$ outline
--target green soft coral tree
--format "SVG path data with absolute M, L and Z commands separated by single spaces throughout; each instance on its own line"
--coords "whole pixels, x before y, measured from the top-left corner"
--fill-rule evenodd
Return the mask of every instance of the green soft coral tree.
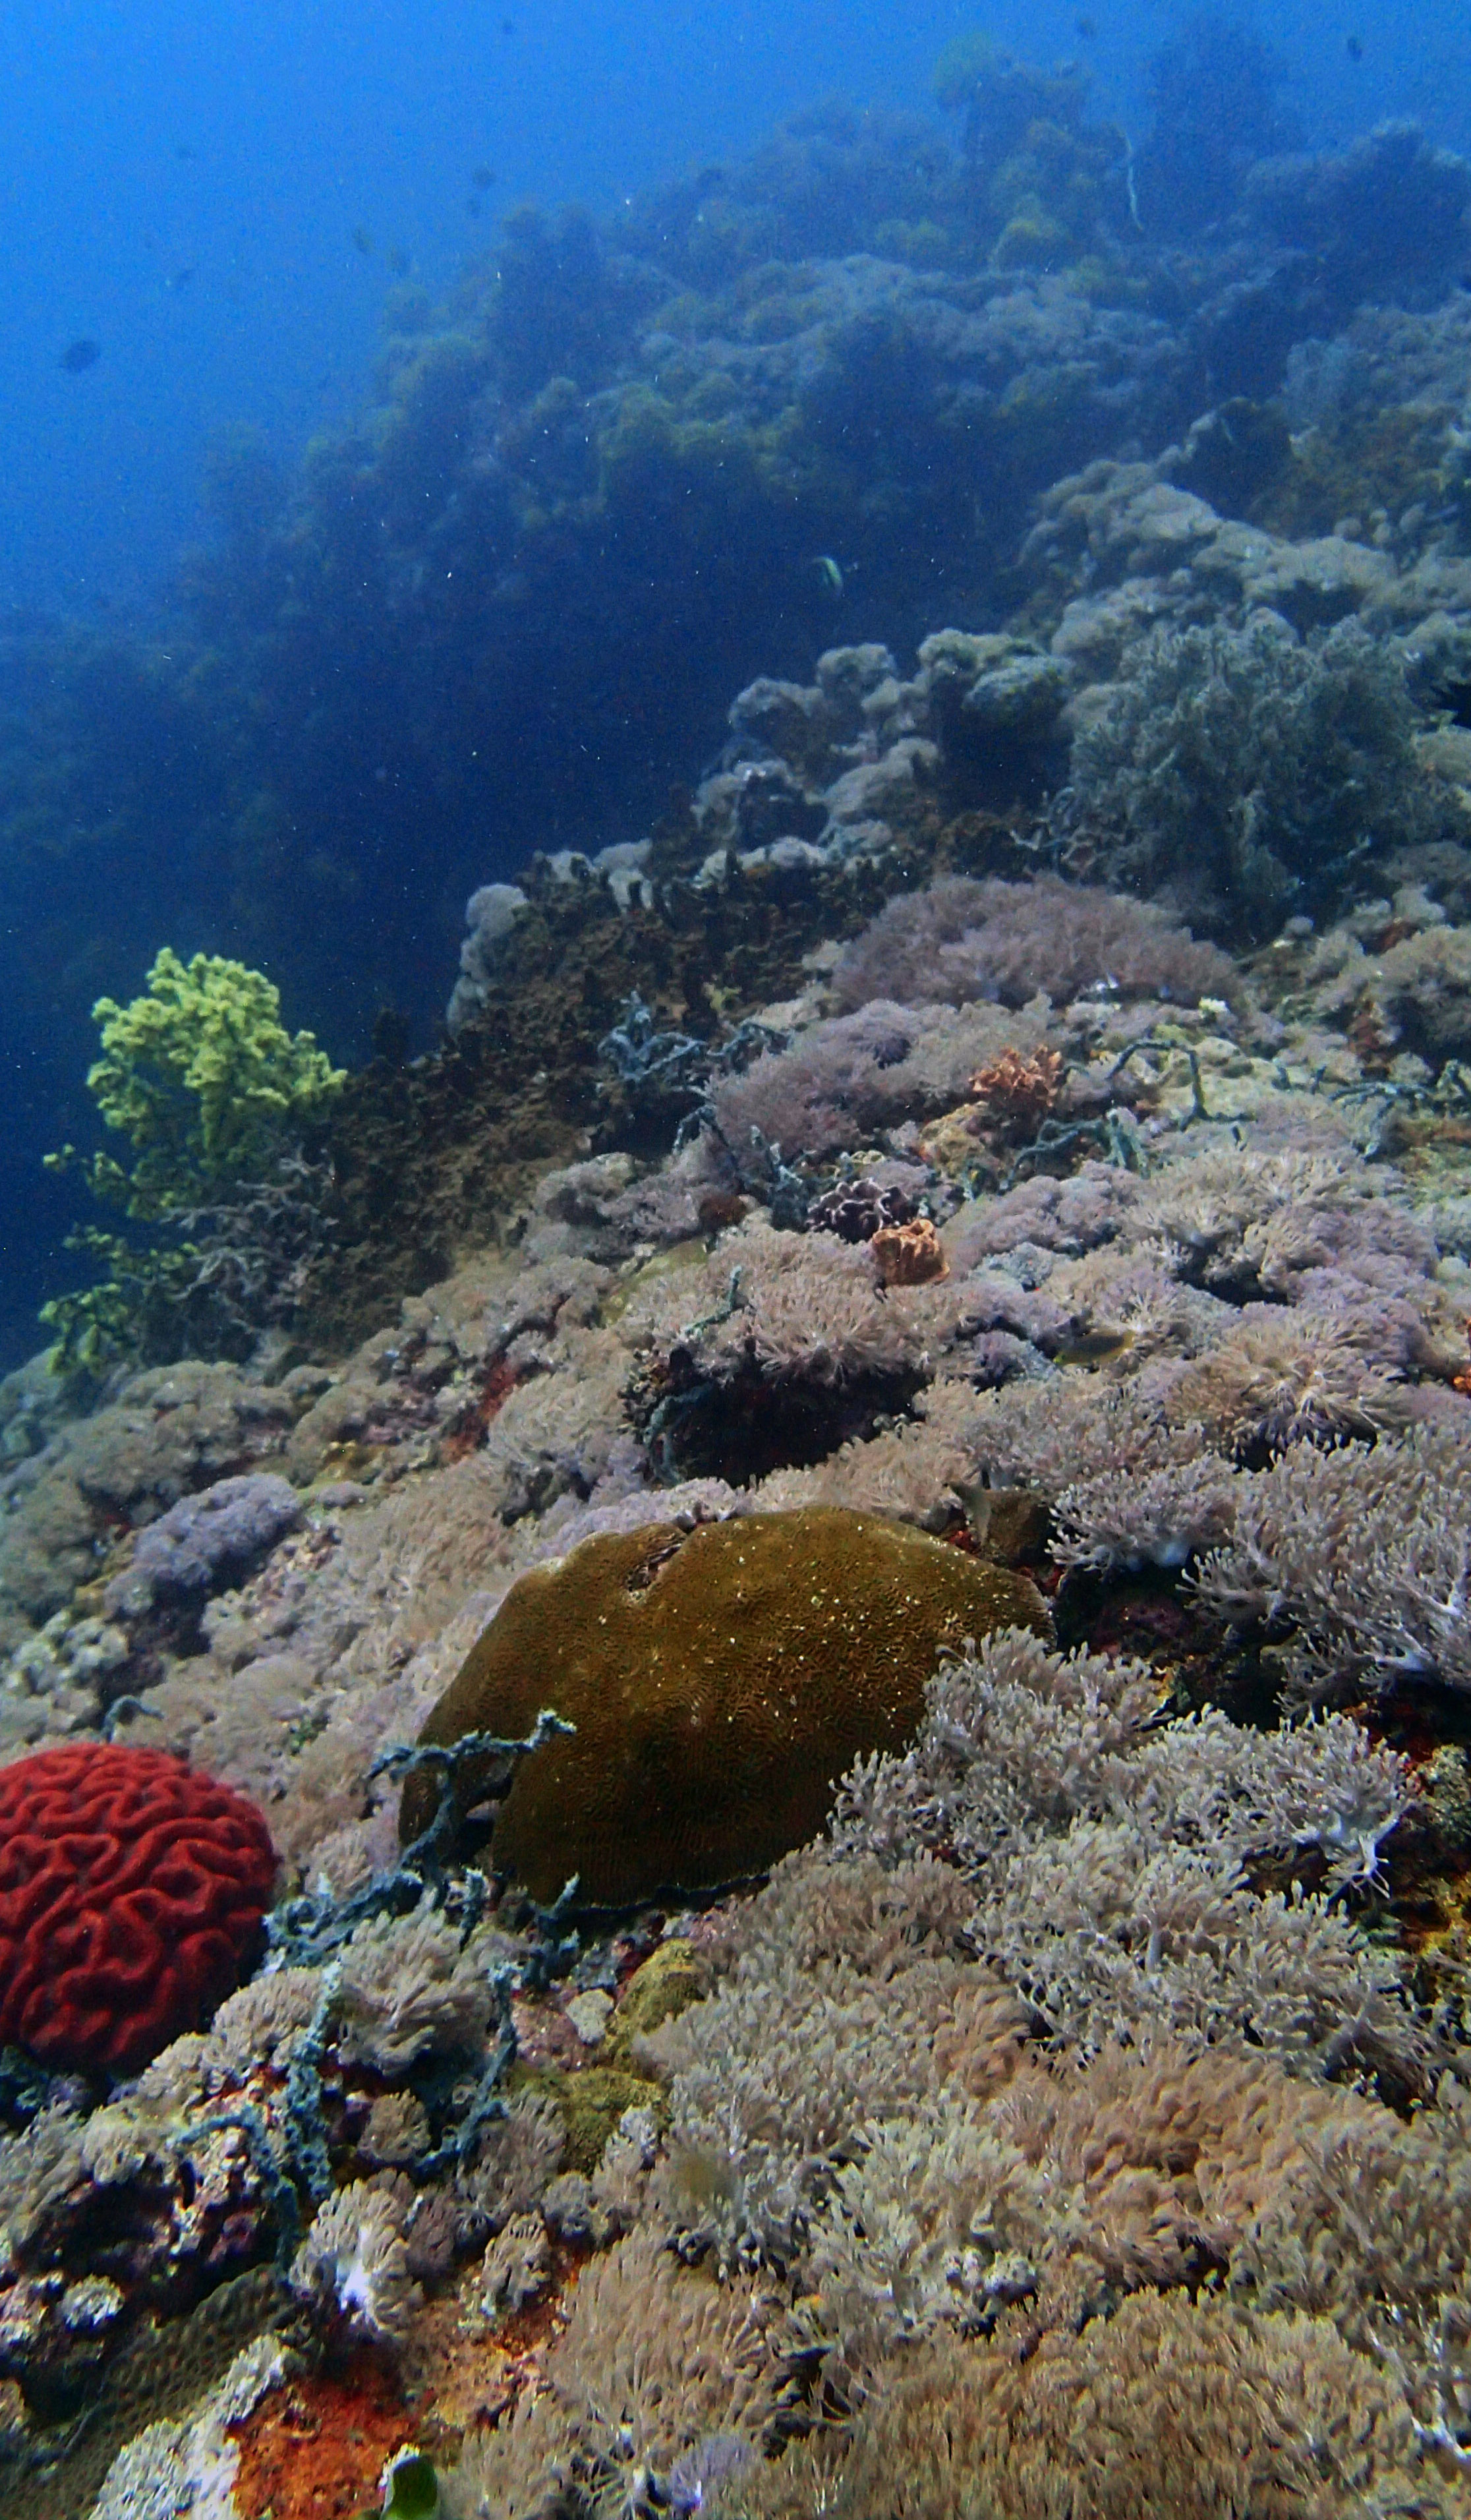
M 144 993 L 125 1005 L 105 997 L 93 1009 L 103 1047 L 86 1079 L 104 1122 L 129 1142 L 131 1165 L 103 1150 L 82 1161 L 70 1146 L 46 1161 L 57 1170 L 79 1162 L 94 1195 L 137 1222 L 198 1224 L 200 1218 L 248 1210 L 255 1235 L 281 1220 L 285 1200 L 272 1182 L 344 1080 L 307 1031 L 290 1035 L 281 1022 L 279 990 L 261 973 L 225 958 L 196 955 L 187 965 L 167 946 L 156 955 Z M 219 1349 L 222 1322 L 243 1334 L 248 1309 L 241 1300 L 270 1277 L 269 1256 L 215 1236 L 209 1251 L 193 1241 L 142 1251 L 120 1236 L 85 1226 L 70 1240 L 102 1262 L 107 1276 L 90 1289 L 53 1299 L 42 1311 L 42 1323 L 57 1332 L 56 1367 L 69 1377 L 95 1375 L 119 1357 L 198 1345 Z
M 262 1175 L 303 1124 L 315 1119 L 343 1080 L 307 1031 L 290 1035 L 281 1023 L 279 991 L 263 974 L 234 961 L 197 954 L 187 966 L 166 946 L 151 967 L 146 992 L 125 1006 L 104 997 L 93 1008 L 104 1053 L 88 1071 L 87 1085 L 107 1125 L 126 1136 L 138 1158 L 129 1171 L 104 1153 L 87 1167 L 93 1190 L 136 1218 L 155 1219 L 205 1204 L 222 1191 Z

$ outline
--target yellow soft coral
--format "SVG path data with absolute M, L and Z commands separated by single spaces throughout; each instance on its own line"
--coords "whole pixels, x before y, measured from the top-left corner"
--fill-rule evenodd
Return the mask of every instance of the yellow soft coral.
M 249 1178 L 267 1165 L 286 1129 L 313 1116 L 342 1081 L 309 1032 L 289 1035 L 280 1021 L 280 992 L 263 974 L 234 961 L 199 954 L 186 965 L 166 946 L 152 965 L 146 992 L 126 1005 L 103 997 L 92 1011 L 101 1031 L 103 1055 L 89 1070 L 87 1083 L 104 1120 L 127 1138 L 140 1158 L 129 1175 L 106 1155 L 93 1162 L 93 1188 L 122 1200 L 133 1215 L 156 1216 L 195 1201 L 221 1185 Z

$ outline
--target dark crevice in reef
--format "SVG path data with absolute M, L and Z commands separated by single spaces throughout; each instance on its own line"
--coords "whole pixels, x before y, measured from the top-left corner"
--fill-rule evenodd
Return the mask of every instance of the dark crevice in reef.
M 888 1419 L 906 1415 L 925 1376 L 915 1372 L 852 1375 L 831 1386 L 806 1381 L 782 1386 L 767 1377 L 753 1355 L 736 1379 L 702 1380 L 691 1351 L 675 1348 L 660 1385 L 630 1395 L 630 1410 L 660 1474 L 670 1480 L 718 1476 L 735 1488 L 754 1484 L 780 1468 L 807 1468 L 824 1462 L 848 1442 L 868 1440 Z

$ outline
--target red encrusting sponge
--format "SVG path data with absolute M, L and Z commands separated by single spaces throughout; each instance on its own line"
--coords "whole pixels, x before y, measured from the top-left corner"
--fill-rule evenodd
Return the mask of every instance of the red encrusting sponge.
M 0 2044 L 16 2044 L 51 2069 L 133 2074 L 181 2032 L 201 2028 L 249 1964 L 272 1895 L 277 1861 L 264 1818 L 249 1800 L 164 1751 L 87 1742 L 41 1751 L 0 1770 Z

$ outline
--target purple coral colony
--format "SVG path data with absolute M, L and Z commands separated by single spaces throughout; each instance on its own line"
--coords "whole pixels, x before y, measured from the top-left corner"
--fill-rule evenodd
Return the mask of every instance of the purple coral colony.
M 1152 136 L 1128 145 L 1075 73 L 958 45 L 926 114 L 809 113 L 747 158 L 595 219 L 518 212 L 447 307 L 398 293 L 379 406 L 289 478 L 240 485 L 165 655 L 22 634 L 55 723 L 5 756 L 16 894 L 40 999 L 82 986 L 45 898 L 87 900 L 142 832 L 164 869 L 118 946 L 141 987 L 159 894 L 230 865 L 205 931 L 241 955 L 152 974 L 161 1031 L 109 1001 L 91 1180 L 132 1218 L 49 1307 L 52 1346 L 0 1380 L 0 1761 L 102 1742 L 173 1752 L 257 1807 L 282 1868 L 239 1986 L 125 2079 L 10 2047 L 0 2060 L 0 2506 L 10 2520 L 421 2511 L 465 2520 L 706 2512 L 725 2520 L 1234 2520 L 1471 2512 L 1471 165 L 1403 126 L 1294 155 L 1265 51 L 1203 21 L 1158 56 Z M 347 1061 L 341 1078 L 258 1014 L 256 1068 L 205 1066 L 206 998 L 261 967 Z M 195 769 L 164 792 L 146 771 L 144 665 Z M 125 765 L 102 817 L 83 792 L 101 752 Z

